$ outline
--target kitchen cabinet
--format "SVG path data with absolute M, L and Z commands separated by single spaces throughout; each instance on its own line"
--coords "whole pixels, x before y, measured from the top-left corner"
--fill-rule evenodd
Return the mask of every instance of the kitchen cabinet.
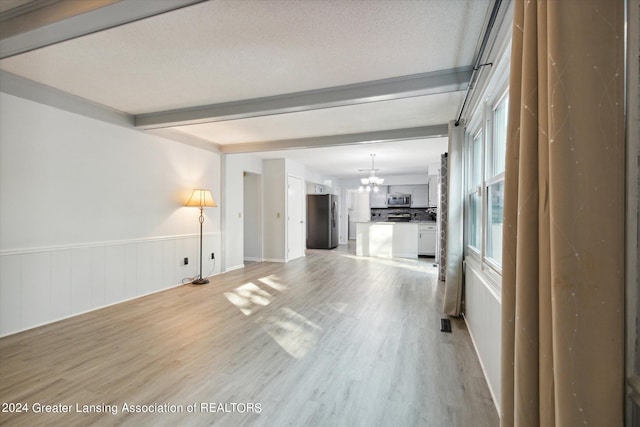
M 436 248 L 436 223 L 429 223 L 425 224 L 419 224 L 418 230 L 419 234 L 418 245 L 418 254 L 420 255 L 435 256 Z
M 411 208 L 424 208 L 429 207 L 429 194 L 428 185 L 424 184 L 425 185 L 420 185 L 412 186 L 410 193 L 412 197 L 411 202 Z
M 418 252 L 418 243 L 416 236 L 419 224 L 415 223 L 381 222 L 373 222 L 363 223 L 361 222 L 356 224 L 356 256 L 362 256 L 388 258 L 396 257 L 409 258 L 417 258 Z
M 438 175 L 430 175 L 428 182 L 428 207 L 436 207 L 439 205 L 438 194 L 439 193 L 438 188 Z
M 414 185 L 390 185 L 389 187 L 388 185 L 388 190 L 389 194 L 411 194 L 411 190 L 413 186 Z
M 369 195 L 370 208 L 387 208 L 387 197 L 388 195 L 387 186 L 380 186 L 378 192 L 370 191 Z

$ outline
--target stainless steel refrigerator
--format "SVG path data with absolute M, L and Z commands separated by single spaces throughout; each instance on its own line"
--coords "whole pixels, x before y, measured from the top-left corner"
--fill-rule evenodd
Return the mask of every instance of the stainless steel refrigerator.
M 338 197 L 329 193 L 324 195 L 307 195 L 307 249 L 331 249 L 338 246 Z

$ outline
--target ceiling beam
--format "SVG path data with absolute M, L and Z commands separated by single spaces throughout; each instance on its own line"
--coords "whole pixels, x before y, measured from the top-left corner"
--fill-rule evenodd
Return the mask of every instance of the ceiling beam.
M 166 138 L 176 142 L 178 142 L 195 147 L 218 153 L 221 153 L 221 146 L 214 142 L 210 141 L 169 128 L 163 129 L 152 129 L 140 132 L 146 132 Z
M 129 128 L 133 128 L 133 116 L 112 109 L 105 106 L 66 92 L 60 90 L 8 72 L 0 69 L 0 82 L 1 92 L 46 105 L 65 111 L 113 124 Z
M 8 10 L 0 14 L 0 59 L 5 58 L 64 41 L 174 10 L 204 1 L 205 0 L 170 0 L 158 1 L 124 0 L 98 0 L 86 1 L 70 0 L 31 2 L 21 7 Z
M 236 144 L 226 144 L 220 146 L 220 152 L 227 154 L 248 153 L 255 152 L 281 150 L 311 148 L 346 145 L 350 145 L 386 142 L 438 137 L 444 137 L 448 135 L 448 124 L 428 126 L 358 133 L 295 139 L 256 142 Z
M 306 91 L 260 98 L 143 114 L 134 117 L 135 126 L 146 129 L 180 126 L 240 119 L 337 107 L 374 102 L 465 90 L 472 73 L 471 67 L 466 67 L 411 75 L 315 90 Z

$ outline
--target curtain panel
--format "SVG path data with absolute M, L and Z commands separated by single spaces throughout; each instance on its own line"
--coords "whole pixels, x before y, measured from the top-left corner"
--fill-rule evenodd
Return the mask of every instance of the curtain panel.
M 506 167 L 503 248 L 501 425 L 506 426 L 619 426 L 623 424 L 624 374 L 624 0 L 516 0 L 513 27 Z
M 446 249 L 445 260 L 446 264 L 444 301 L 443 308 L 444 313 L 453 316 L 460 316 L 461 312 L 463 288 L 464 224 L 464 121 L 461 121 L 457 127 L 454 121 L 450 121 L 448 132 L 449 139 L 448 144 L 448 191 L 446 227 Z
M 446 278 L 446 262 L 447 234 L 448 224 L 447 220 L 448 216 L 448 153 L 441 154 L 440 183 L 440 196 L 438 213 L 439 217 L 439 221 L 438 236 L 439 240 L 438 253 L 438 280 L 444 282 Z

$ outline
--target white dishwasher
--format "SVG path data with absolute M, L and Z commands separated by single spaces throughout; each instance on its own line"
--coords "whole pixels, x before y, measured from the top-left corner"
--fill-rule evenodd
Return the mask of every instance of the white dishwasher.
M 419 224 L 419 237 L 418 254 L 420 255 L 435 256 L 436 248 L 436 222 L 432 223 L 425 223 Z

